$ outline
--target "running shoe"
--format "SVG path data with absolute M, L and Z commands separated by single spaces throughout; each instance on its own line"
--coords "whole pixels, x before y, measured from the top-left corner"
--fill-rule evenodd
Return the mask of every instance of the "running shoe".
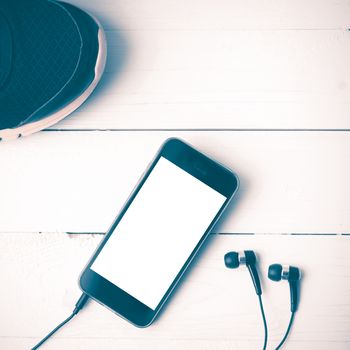
M 95 88 L 101 77 L 105 66 L 107 50 L 104 31 L 97 19 L 71 4 L 57 1 L 43 0 L 0 0 L 0 140 L 14 139 L 47 128 L 61 120 L 78 108 L 89 96 Z

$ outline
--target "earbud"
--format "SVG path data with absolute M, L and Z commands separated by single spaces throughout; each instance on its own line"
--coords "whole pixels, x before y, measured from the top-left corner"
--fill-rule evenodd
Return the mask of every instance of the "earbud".
M 301 272 L 298 267 L 276 264 L 269 265 L 268 274 L 269 279 L 275 281 L 279 281 L 282 279 L 288 280 L 290 289 L 291 318 L 286 332 L 282 340 L 277 347 L 276 350 L 281 348 L 287 337 L 291 329 L 293 323 L 295 312 L 297 311 L 298 303 L 298 287 L 301 276 Z M 258 273 L 256 267 L 256 256 L 254 252 L 250 250 L 242 252 L 228 252 L 224 257 L 225 266 L 232 269 L 239 267 L 240 264 L 245 264 L 249 271 L 257 294 L 259 299 L 262 316 L 264 324 L 264 331 L 265 333 L 263 350 L 266 350 L 268 335 L 268 331 L 266 319 L 261 296 L 262 292 Z
M 298 303 L 298 287 L 299 281 L 301 277 L 301 272 L 298 268 L 293 266 L 276 264 L 269 265 L 268 274 L 268 278 L 274 281 L 280 281 L 281 279 L 288 280 L 290 288 L 290 292 L 291 310 L 293 312 L 297 311 Z
M 224 259 L 226 267 L 231 268 L 237 268 L 241 264 L 245 264 L 249 270 L 256 292 L 256 294 L 261 295 L 262 293 L 259 277 L 256 267 L 256 257 L 254 251 L 248 250 L 243 252 L 236 252 L 232 251 L 225 254 Z

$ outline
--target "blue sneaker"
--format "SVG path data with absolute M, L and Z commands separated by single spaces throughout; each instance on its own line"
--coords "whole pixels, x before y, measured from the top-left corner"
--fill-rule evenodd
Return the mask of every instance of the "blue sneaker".
M 107 49 L 104 32 L 100 24 L 95 18 L 78 8 L 70 4 L 62 2 L 45 0 L 1 0 L 0 5 L 0 140 L 6 140 L 28 135 L 48 127 L 58 122 L 79 107 L 89 96 L 96 86 L 102 75 L 105 65 Z

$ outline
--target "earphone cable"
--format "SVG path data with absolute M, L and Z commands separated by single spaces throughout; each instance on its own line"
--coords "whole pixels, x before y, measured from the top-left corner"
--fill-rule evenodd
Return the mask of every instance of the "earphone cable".
M 292 312 L 291 315 L 288 327 L 285 334 L 283 338 L 279 344 L 276 348 L 275 350 L 279 350 L 283 345 L 288 336 L 289 333 L 294 320 L 295 312 Z
M 47 335 L 37 344 L 30 350 L 35 350 L 37 349 L 58 330 L 71 320 L 85 305 L 87 301 L 90 298 L 84 292 L 80 297 L 75 305 L 75 308 L 70 316 L 62 322 L 56 327 Z
M 266 319 L 261 295 L 258 295 L 260 307 L 261 312 L 263 320 L 264 326 L 264 341 L 263 350 L 266 350 L 267 344 L 268 335 L 268 331 Z

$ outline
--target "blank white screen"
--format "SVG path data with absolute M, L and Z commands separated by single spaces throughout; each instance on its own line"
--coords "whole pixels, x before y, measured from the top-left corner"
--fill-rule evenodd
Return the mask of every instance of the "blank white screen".
M 96 272 L 152 309 L 155 309 L 189 256 L 225 201 L 226 197 L 178 167 L 162 156 L 110 237 L 91 267 Z

